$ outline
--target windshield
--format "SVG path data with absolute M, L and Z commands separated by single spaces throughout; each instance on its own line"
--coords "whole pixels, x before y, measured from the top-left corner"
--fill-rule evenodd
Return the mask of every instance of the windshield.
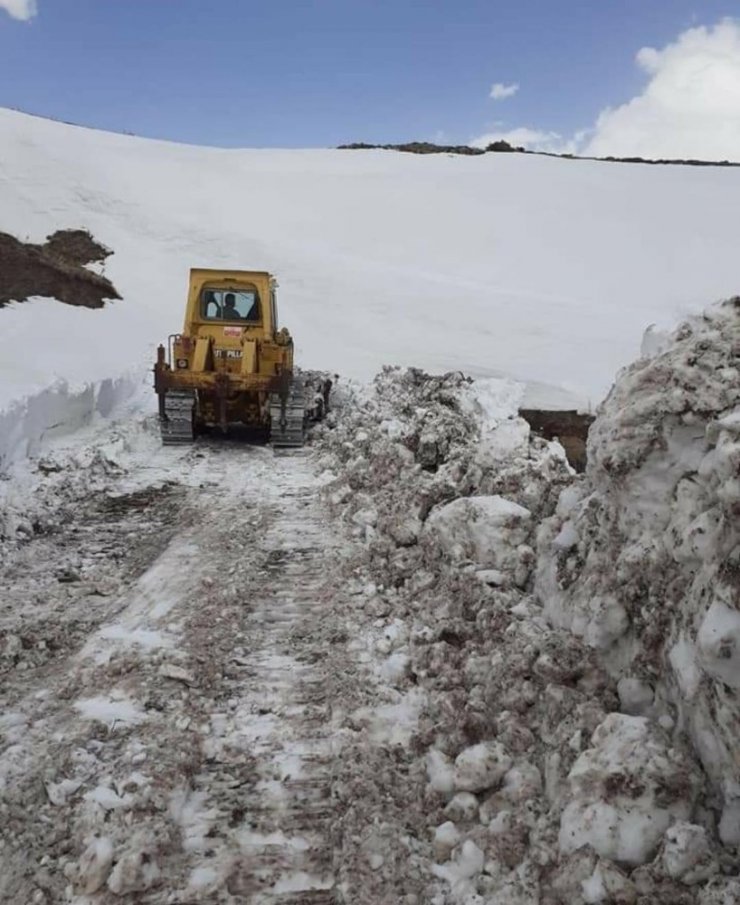
M 253 323 L 261 321 L 260 300 L 256 288 L 235 290 L 208 289 L 204 290 L 202 298 L 201 315 L 204 319 L 212 321 L 248 321 Z

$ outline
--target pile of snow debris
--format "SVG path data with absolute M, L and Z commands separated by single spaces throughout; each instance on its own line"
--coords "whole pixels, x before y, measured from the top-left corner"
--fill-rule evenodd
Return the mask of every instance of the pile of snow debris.
M 589 818 L 590 845 L 602 855 L 641 865 L 640 886 L 649 897 L 668 878 L 690 887 L 722 872 L 737 873 L 740 866 L 740 702 L 740 530 L 740 299 L 734 298 L 683 324 L 655 357 L 642 359 L 622 373 L 590 432 L 588 479 L 562 496 L 556 514 L 540 527 L 536 591 L 549 621 L 583 639 L 617 681 L 620 709 L 633 723 L 662 734 L 674 746 L 688 739 L 705 775 L 706 793 L 698 798 L 693 778 L 667 771 L 676 795 L 683 784 L 681 812 L 644 810 L 646 775 L 640 771 L 641 789 L 623 795 L 619 808 L 610 814 L 594 812 L 604 794 L 593 786 L 584 794 L 584 769 L 570 779 L 576 794 L 562 832 L 571 832 L 577 809 Z M 699 898 L 685 901 L 718 902 L 740 901 L 740 880 L 715 880 Z M 628 841 L 637 820 L 652 827 L 642 846 L 630 854 L 619 842 Z M 568 845 L 578 845 L 577 831 Z
M 378 687 L 387 702 L 373 713 L 347 714 L 347 733 L 357 733 L 357 755 L 371 767 L 361 778 L 348 767 L 337 779 L 343 860 L 353 865 L 357 901 L 481 905 L 580 905 L 584 903 L 692 903 L 728 905 L 740 896 L 735 849 L 740 809 L 730 801 L 717 828 L 716 810 L 740 783 L 730 776 L 737 707 L 733 703 L 735 636 L 740 620 L 728 597 L 718 599 L 720 575 L 729 596 L 731 533 L 733 431 L 740 427 L 729 415 L 739 384 L 729 358 L 738 352 L 735 308 L 729 305 L 684 329 L 660 359 L 640 362 L 623 376 L 594 425 L 589 472 L 576 477 L 558 444 L 540 440 L 518 416 L 513 387 L 501 381 L 470 382 L 457 373 L 434 378 L 415 370 L 385 369 L 370 390 L 345 394 L 342 416 L 316 431 L 315 442 L 322 465 L 334 478 L 324 492 L 360 543 L 361 553 L 348 565 L 358 657 L 375 666 Z M 345 761 L 351 762 L 352 742 L 345 740 Z

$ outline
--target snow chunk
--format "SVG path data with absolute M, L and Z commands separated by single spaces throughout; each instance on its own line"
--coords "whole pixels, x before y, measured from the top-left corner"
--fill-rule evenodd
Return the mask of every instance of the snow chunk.
M 91 838 L 80 858 L 77 869 L 78 884 L 82 893 L 88 895 L 96 892 L 103 886 L 108 878 L 113 862 L 114 847 L 111 839 L 107 837 Z
M 442 866 L 436 865 L 432 868 L 436 876 L 447 881 L 454 886 L 462 880 L 470 880 L 482 872 L 485 861 L 485 857 L 483 852 L 473 841 L 468 839 L 464 842 L 455 859 L 451 864 Z
M 687 885 L 693 885 L 707 880 L 719 871 L 719 865 L 711 850 L 705 828 L 687 822 L 679 821 L 669 828 L 665 835 L 665 844 L 663 852 L 663 865 L 668 876 Z
M 581 882 L 581 888 L 584 900 L 589 905 L 596 905 L 596 903 L 630 903 L 636 901 L 636 891 L 633 883 L 611 862 L 599 859 L 591 876 Z
M 451 821 L 447 821 L 436 828 L 434 835 L 433 847 L 434 857 L 437 862 L 443 862 L 448 860 L 452 851 L 461 839 L 461 835 L 455 824 Z
M 682 693 L 687 700 L 691 700 L 697 693 L 701 680 L 701 673 L 697 665 L 694 645 L 682 634 L 669 652 L 669 661 L 672 667 Z
M 196 685 L 196 679 L 192 673 L 184 668 L 170 663 L 164 663 L 159 667 L 158 674 L 163 677 L 172 679 L 181 682 L 189 687 Z
M 188 890 L 193 893 L 202 892 L 211 892 L 221 877 L 220 873 L 214 868 L 210 866 L 201 866 L 193 869 L 191 872 L 188 883 Z
M 109 877 L 107 884 L 109 889 L 116 895 L 127 895 L 131 893 L 145 891 L 155 884 L 161 874 L 152 852 L 138 846 L 134 842 L 129 848 L 118 860 Z
M 449 758 L 442 752 L 436 749 L 430 749 L 426 755 L 426 761 L 427 773 L 431 789 L 442 794 L 447 794 L 452 793 L 455 787 L 455 772 L 452 764 Z
M 483 569 L 514 570 L 519 561 L 517 548 L 525 543 L 530 533 L 531 512 L 527 509 L 498 495 L 488 496 L 476 496 L 458 499 L 435 510 L 425 524 L 421 537 L 429 544 L 437 544 L 441 550 L 455 560 L 472 560 Z
M 705 615 L 698 633 L 697 642 L 702 667 L 710 674 L 736 689 L 740 689 L 740 612 L 727 606 L 723 602 L 715 600 Z
M 698 899 L 698 905 L 736 905 L 740 900 L 740 880 L 736 879 L 724 879 L 717 878 L 700 891 Z
M 646 683 L 637 678 L 624 676 L 620 679 L 617 686 L 622 711 L 627 714 L 645 716 L 653 704 L 654 696 L 653 689 Z
M 466 792 L 459 792 L 449 801 L 444 810 L 445 815 L 449 817 L 451 821 L 471 821 L 477 817 L 479 809 L 478 799 L 472 793 Z
M 84 795 L 85 800 L 93 802 L 97 804 L 102 808 L 107 811 L 130 806 L 133 798 L 129 795 L 121 796 L 112 789 L 108 787 L 100 785 Z
M 528 455 L 531 427 L 522 417 L 501 422 L 482 439 L 475 453 L 475 462 L 485 467 L 492 467 L 508 459 Z
M 512 414 L 517 412 L 523 398 L 525 389 L 523 384 L 510 380 L 503 380 L 499 378 L 478 378 L 469 386 L 469 394 L 472 396 L 480 417 L 483 431 L 496 431 L 501 425 L 502 419 L 510 419 Z M 506 424 L 513 423 L 506 420 Z
M 458 755 L 455 761 L 454 779 L 455 789 L 459 791 L 477 792 L 496 786 L 511 767 L 512 761 L 500 742 L 482 742 L 466 749 Z
M 69 797 L 79 789 L 82 783 L 78 781 L 70 779 L 66 779 L 56 783 L 47 783 L 45 786 L 48 798 L 53 805 L 58 806 L 64 805 Z
M 718 830 L 720 839 L 725 846 L 736 846 L 740 845 L 740 800 L 734 799 L 730 799 L 725 803 L 719 825 Z
M 612 713 L 597 727 L 592 737 L 593 747 L 581 754 L 569 773 L 570 799 L 562 814 L 559 841 L 561 852 L 568 855 L 584 845 L 590 845 L 602 857 L 635 865 L 643 864 L 651 858 L 663 834 L 674 819 L 687 819 L 700 782 L 693 767 L 676 749 L 671 748 L 661 732 L 644 718 Z

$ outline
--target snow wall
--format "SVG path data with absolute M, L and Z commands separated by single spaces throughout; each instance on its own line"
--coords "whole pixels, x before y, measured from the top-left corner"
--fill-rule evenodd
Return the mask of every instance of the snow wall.
M 669 347 L 654 357 L 640 359 L 621 374 L 591 427 L 586 479 L 563 493 L 556 513 L 539 530 L 536 590 L 550 622 L 583 638 L 618 680 L 622 711 L 652 718 L 676 737 L 687 732 L 717 796 L 718 832 L 724 845 L 740 845 L 740 764 L 736 755 L 740 731 L 740 530 L 740 298 L 734 298 L 685 323 L 677 330 Z
M 71 433 L 90 422 L 95 416 L 108 417 L 116 407 L 129 400 L 140 390 L 141 381 L 130 375 L 123 375 L 117 378 L 110 378 L 75 389 L 62 380 L 58 380 L 44 390 L 16 401 L 0 413 L 0 474 L 15 461 L 33 455 L 45 441 L 62 434 Z

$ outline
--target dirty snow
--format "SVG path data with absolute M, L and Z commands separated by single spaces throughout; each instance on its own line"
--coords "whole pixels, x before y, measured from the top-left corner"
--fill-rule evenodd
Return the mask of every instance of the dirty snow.
M 115 251 L 108 270 L 125 300 L 100 312 L 70 312 L 47 299 L 5 309 L 0 438 L 0 899 L 36 903 L 289 902 L 426 905 L 733 905 L 740 900 L 739 647 L 736 522 L 740 500 L 740 304 L 730 299 L 666 334 L 661 321 L 729 291 L 736 268 L 726 199 L 739 178 L 734 171 L 658 170 L 509 157 L 419 159 L 377 152 L 216 152 L 89 132 L 4 112 L 0 227 L 38 239 L 58 227 L 85 226 Z M 415 367 L 383 367 L 371 383 L 340 380 L 333 409 L 304 452 L 288 454 L 207 436 L 187 450 L 160 447 L 146 374 L 152 343 L 178 327 L 185 270 L 205 253 L 212 264 L 267 266 L 279 273 L 302 360 L 365 378 L 387 360 L 455 370 L 433 376 Z M 516 412 L 523 400 L 597 401 L 617 368 L 634 357 L 647 319 L 640 357 L 620 373 L 591 430 L 587 473 L 575 475 L 559 444 L 538 438 Z M 266 214 L 257 233 L 238 215 L 211 216 L 222 185 L 239 185 Z M 604 209 L 606 235 L 578 215 L 583 179 L 590 179 L 589 210 Z M 29 339 L 43 349 L 77 320 L 60 355 L 28 356 Z M 437 220 L 420 203 L 443 177 Z M 510 225 L 491 237 L 492 209 Z M 347 230 L 354 209 L 368 215 Z
M 625 371 L 593 427 L 591 464 L 585 476 L 573 473 L 559 444 L 537 438 L 516 412 L 521 390 L 515 383 L 386 367 L 371 384 L 339 384 L 334 407 L 305 452 L 277 456 L 263 447 L 207 437 L 184 451 L 160 447 L 154 417 L 127 414 L 46 446 L 42 456 L 14 465 L 2 487 L 3 658 L 0 816 L 13 833 L 0 851 L 2 894 L 11 900 L 47 902 L 295 901 L 371 903 L 574 905 L 593 902 L 732 903 L 740 826 L 740 782 L 732 759 L 735 621 L 728 590 L 736 406 L 727 377 L 736 345 L 736 309 L 731 302 L 682 328 L 667 349 Z M 669 379 L 677 389 L 667 397 L 652 390 Z M 649 564 L 665 577 L 643 585 Z M 670 591 L 679 604 L 661 611 Z M 697 527 L 714 533 L 709 547 Z

